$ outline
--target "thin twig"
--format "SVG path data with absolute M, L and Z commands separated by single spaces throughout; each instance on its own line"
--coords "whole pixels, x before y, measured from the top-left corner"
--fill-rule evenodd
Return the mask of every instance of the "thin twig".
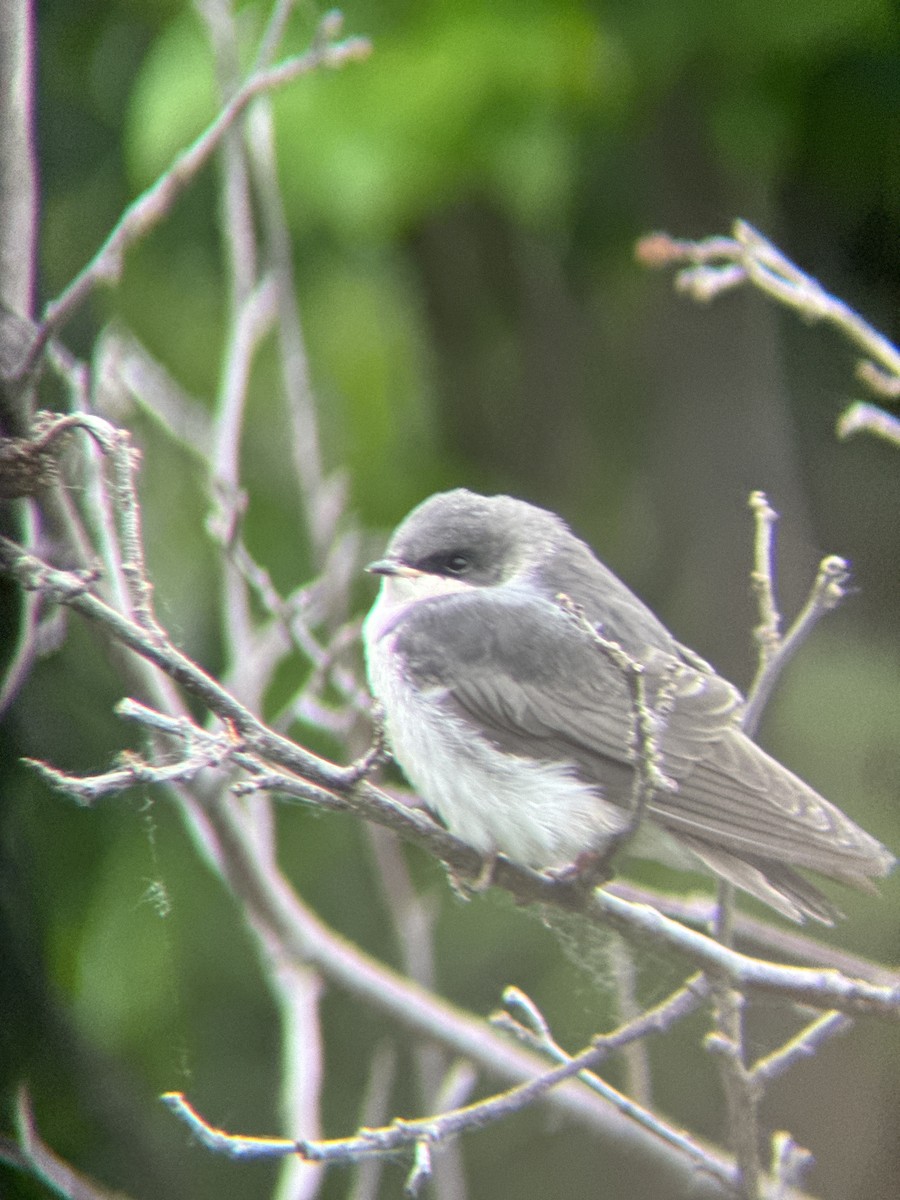
M 748 1074 L 753 1086 L 761 1091 L 764 1085 L 784 1074 L 800 1060 L 814 1055 L 830 1039 L 851 1029 L 853 1025 L 852 1019 L 838 1011 L 823 1014 L 783 1045 L 755 1063 Z
M 218 147 L 224 137 L 256 96 L 283 86 L 322 66 L 334 68 L 367 57 L 371 49 L 370 43 L 364 38 L 349 38 L 342 42 L 317 38 L 305 53 L 255 73 L 235 94 L 214 120 L 153 184 L 127 207 L 119 221 L 92 259 L 57 298 L 46 305 L 40 336 L 31 357 L 32 363 L 48 337 L 70 318 L 97 286 L 117 282 L 127 250 L 159 222 Z M 333 29 L 333 17 L 327 13 L 328 30 Z
M 258 196 L 267 257 L 277 285 L 278 350 L 285 409 L 291 432 L 289 445 L 306 529 L 309 535 L 314 565 L 321 569 L 334 546 L 339 519 L 343 513 L 345 489 L 327 479 L 323 462 L 318 418 L 313 392 L 294 275 L 291 239 L 280 188 L 276 161 L 274 119 L 268 97 L 263 96 L 251 108 L 248 119 L 252 134 L 248 142 L 249 163 Z
M 39 595 L 32 593 L 23 597 L 18 629 L 11 655 L 5 666 L 0 684 L 0 716 L 7 711 L 24 683 L 38 654 L 38 631 L 41 619 L 42 601 Z M 36 544 L 38 527 L 36 507 L 26 500 L 21 506 L 23 532 L 26 546 L 32 547 Z
M 779 516 L 770 505 L 764 491 L 755 491 L 750 494 L 749 504 L 755 520 L 754 563 L 751 573 L 751 585 L 757 597 L 760 621 L 753 633 L 759 645 L 761 668 L 777 652 L 780 642 L 780 615 L 775 595 L 774 530 Z
M 635 1018 L 640 1012 L 637 990 L 637 970 L 633 948 L 622 938 L 613 938 L 607 950 L 615 986 L 616 1011 L 621 1022 Z M 645 1109 L 650 1109 L 653 1094 L 652 1077 L 647 1044 L 644 1040 L 638 1040 L 628 1045 L 623 1054 L 628 1094 Z
M 748 1200 L 760 1200 L 763 1181 L 760 1154 L 760 1131 L 758 1113 L 760 1093 L 753 1085 L 747 1068 L 744 1035 L 744 1018 L 745 998 L 742 991 L 719 983 L 712 984 L 715 1001 L 715 1032 L 707 1036 L 704 1043 L 707 1049 L 716 1053 L 728 1112 L 728 1127 L 732 1150 L 738 1166 L 740 1195 Z
M 260 40 L 254 65 L 254 71 L 268 67 L 275 56 L 284 36 L 288 20 L 297 4 L 297 0 L 276 0 L 266 27 Z M 330 36 L 330 27 L 320 30 L 320 36 Z M 340 25 L 336 24 L 334 36 L 339 33 Z M 329 13 L 333 24 L 337 14 Z
M 674 997 L 609 1034 L 595 1036 L 590 1046 L 573 1056 L 567 1056 L 554 1068 L 505 1092 L 451 1111 L 416 1120 L 397 1119 L 388 1126 L 362 1130 L 353 1137 L 319 1141 L 232 1136 L 207 1124 L 189 1104 L 181 1093 L 168 1093 L 161 1098 L 175 1114 L 185 1121 L 207 1148 L 234 1158 L 247 1159 L 274 1157 L 297 1153 L 312 1161 L 354 1162 L 424 1143 L 432 1145 L 505 1118 L 529 1106 L 549 1089 L 596 1067 L 611 1054 L 650 1031 L 670 1022 L 672 1008 L 682 1016 L 686 1005 L 692 1006 L 695 999 L 688 989 L 681 989 Z M 704 1170 L 712 1170 L 723 1183 L 735 1184 L 732 1172 L 721 1173 L 718 1164 L 711 1165 L 702 1153 L 694 1164 Z
M 157 427 L 206 475 L 212 440 L 211 416 L 202 402 L 187 393 L 166 369 L 132 333 L 113 324 L 102 331 L 95 345 L 93 357 L 94 401 L 97 411 L 111 419 L 121 420 L 135 408 L 150 422 Z
M 254 287 L 257 275 L 257 250 L 252 203 L 248 181 L 248 172 L 239 129 L 233 128 L 226 133 L 220 148 L 219 165 L 222 181 L 220 190 L 222 254 L 226 264 L 230 292 L 231 326 L 235 314 L 245 305 Z M 215 63 L 220 102 L 223 106 L 239 88 L 240 59 L 237 33 L 231 0 L 194 0 L 194 5 L 206 25 Z
M 813 1155 L 794 1141 L 790 1134 L 784 1131 L 779 1131 L 773 1134 L 771 1141 L 771 1173 L 775 1184 L 771 1200 L 785 1200 L 795 1187 L 799 1185 L 803 1175 L 813 1162 Z
M 5 1152 L 0 1147 L 0 1157 L 12 1162 L 21 1169 L 27 1171 L 56 1194 L 70 1200 L 129 1200 L 120 1190 L 114 1193 L 75 1169 L 47 1146 L 38 1133 L 27 1090 L 21 1086 L 16 1097 L 16 1120 L 18 1136 L 18 1147 L 10 1146 L 10 1152 Z
M 626 1096 L 591 1071 L 584 1071 L 578 1076 L 587 1086 L 610 1101 L 617 1109 L 657 1136 L 680 1150 L 701 1165 L 708 1161 L 708 1148 L 679 1129 L 668 1124 L 646 1106 Z M 553 1038 L 547 1021 L 531 1000 L 519 989 L 510 987 L 504 991 L 504 1003 L 514 1016 L 499 1012 L 491 1019 L 495 1027 L 509 1031 L 522 1041 L 557 1062 L 570 1062 L 570 1057 Z M 641 1035 L 622 1048 L 626 1054 L 630 1045 L 643 1044 L 647 1033 L 661 1034 L 668 1031 L 679 1021 L 696 1011 L 706 997 L 708 989 L 702 975 L 697 974 L 663 1002 L 628 1024 L 640 1022 Z
M 705 303 L 747 282 L 785 306 L 794 309 L 808 322 L 826 322 L 836 327 L 868 357 L 857 366 L 857 377 L 879 396 L 896 400 L 900 394 L 900 350 L 844 302 L 828 293 L 814 278 L 803 272 L 745 220 L 735 221 L 732 238 L 717 236 L 697 241 L 677 240 L 664 233 L 654 233 L 638 241 L 637 258 L 650 268 L 689 264 L 676 273 L 676 288 Z M 838 427 L 839 437 L 864 428 L 900 445 L 900 422 L 873 406 L 853 406 L 841 416 Z
M 777 515 L 763 492 L 751 492 L 750 504 L 755 520 L 754 561 L 751 583 L 757 596 L 759 611 L 759 621 L 755 634 L 759 649 L 759 666 L 741 718 L 741 728 L 751 736 L 756 732 L 762 713 L 783 670 L 821 617 L 839 604 L 846 594 L 850 568 L 845 560 L 833 555 L 823 559 L 804 607 L 784 638 L 780 635 L 781 616 L 776 602 L 774 531 Z
M 770 655 L 756 677 L 742 715 L 742 728 L 751 735 L 755 730 L 778 679 L 786 666 L 822 617 L 839 605 L 849 592 L 850 569 L 846 559 L 833 555 L 823 558 L 804 607 L 780 642 L 776 651 Z
M 869 432 L 900 447 L 900 419 L 869 403 L 857 402 L 848 407 L 838 420 L 837 431 L 839 437 L 845 439 L 859 432 Z
M 271 327 L 275 312 L 275 288 L 273 279 L 267 275 L 247 295 L 235 313 L 221 370 L 221 384 L 213 426 L 213 447 L 209 462 L 210 488 L 215 508 L 207 519 L 207 528 L 227 551 L 237 531 L 246 507 L 246 498 L 240 486 L 240 447 L 251 372 L 257 349 Z M 229 685 L 250 707 L 259 705 L 264 680 L 272 671 L 261 673 L 258 668 L 258 647 L 246 586 L 227 552 L 220 558 L 223 583 L 221 590 L 221 622 L 228 652 Z
M 397 1048 L 394 1040 L 386 1038 L 377 1045 L 371 1059 L 368 1079 L 361 1110 L 363 1126 L 382 1125 L 389 1115 L 389 1101 L 397 1071 Z M 354 1182 L 346 1200 L 376 1200 L 383 1171 L 383 1162 L 377 1159 L 371 1159 L 356 1165 Z
M 611 661 L 624 678 L 631 699 L 631 741 L 635 766 L 630 808 L 621 827 L 607 836 L 602 853 L 603 864 L 606 869 L 618 850 L 632 841 L 639 829 L 647 806 L 657 791 L 671 790 L 675 785 L 663 772 L 659 741 L 664 725 L 664 715 L 669 697 L 666 687 L 660 689 L 652 708 L 646 692 L 643 664 L 628 654 L 620 644 L 605 637 L 587 618 L 582 608 L 567 595 L 561 593 L 555 598 L 558 604 L 590 638 L 600 652 Z

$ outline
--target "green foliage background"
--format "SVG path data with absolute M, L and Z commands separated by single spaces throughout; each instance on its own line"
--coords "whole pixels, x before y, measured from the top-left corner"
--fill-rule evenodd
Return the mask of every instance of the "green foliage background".
M 742 686 L 752 674 L 749 491 L 762 486 L 783 515 L 781 581 L 786 612 L 794 611 L 822 553 L 851 558 L 860 590 L 803 652 L 770 712 L 763 738 L 772 750 L 894 848 L 900 848 L 897 598 L 900 569 L 900 458 L 883 444 L 834 441 L 834 418 L 856 393 L 850 353 L 830 333 L 808 328 L 741 293 L 699 310 L 633 261 L 634 239 L 654 227 L 685 237 L 722 232 L 741 214 L 895 339 L 900 271 L 900 49 L 895 9 L 887 0 L 794 0 L 789 4 L 650 0 L 403 3 L 362 0 L 345 6 L 346 28 L 375 42 L 369 61 L 299 81 L 276 98 L 281 173 L 328 466 L 347 469 L 355 511 L 376 542 L 424 494 L 452 484 L 512 492 L 561 511 L 683 638 Z M 17 760 L 30 753 L 69 769 L 100 769 L 128 738 L 110 711 L 119 694 L 114 671 L 74 621 L 62 650 L 40 664 L 0 735 L 0 895 L 3 1011 L 0 1064 L 5 1085 L 30 1079 L 44 1136 L 80 1167 L 138 1197 L 266 1196 L 271 1170 L 223 1164 L 189 1145 L 154 1097 L 182 1086 L 212 1118 L 236 1130 L 276 1130 L 276 1018 L 235 911 L 194 856 L 174 815 L 149 793 L 84 811 L 49 793 Z M 42 192 L 41 296 L 54 296 L 85 263 L 128 202 L 215 113 L 210 52 L 192 6 L 171 0 L 46 0 L 38 5 L 38 110 Z M 202 404 L 215 396 L 226 308 L 213 169 L 129 258 L 124 278 L 66 331 L 84 355 L 105 321 L 123 321 Z M 846 1056 L 834 1046 L 776 1090 L 763 1117 L 818 1153 L 809 1187 L 827 1197 L 893 1197 L 897 1175 L 896 1040 L 858 1026 Z M 603 1001 L 538 923 L 491 896 L 456 904 L 434 865 L 411 857 L 418 881 L 441 904 L 437 950 L 442 992 L 486 1013 L 509 982 L 525 987 L 572 1046 L 596 1028 Z M 220 658 L 201 478 L 190 454 L 138 414 L 149 556 L 162 618 L 184 647 L 215 671 Z M 613 1168 L 616 1196 L 662 1194 L 631 1165 L 532 1114 L 466 1144 L 474 1197 L 592 1195 Z M 282 861 L 328 921 L 373 952 L 396 962 L 364 832 L 345 819 L 282 812 Z M 285 589 L 310 573 L 273 393 L 274 366 L 264 353 L 257 368 L 245 468 L 252 550 Z M 327 1132 L 355 1127 L 369 1050 L 388 1027 L 336 991 L 323 1004 L 328 1042 Z M 714 1139 L 723 1136 L 718 1084 L 699 1051 L 664 1049 L 660 1062 L 663 1106 Z M 896 960 L 900 883 L 892 880 L 879 900 L 842 895 L 849 919 L 830 937 L 871 957 Z M 303 48 L 319 14 L 309 5 L 295 15 L 285 49 Z M 248 56 L 267 11 L 250 3 L 240 8 Z M 0 1171 L 3 1196 L 42 1196 L 40 1188 Z M 643 970 L 651 994 L 673 981 L 653 962 Z M 412 1091 L 399 1085 L 393 1112 L 411 1112 Z M 16 622 L 15 598 L 4 592 L 7 629 Z M 325 1195 L 342 1195 L 348 1180 L 336 1174 Z

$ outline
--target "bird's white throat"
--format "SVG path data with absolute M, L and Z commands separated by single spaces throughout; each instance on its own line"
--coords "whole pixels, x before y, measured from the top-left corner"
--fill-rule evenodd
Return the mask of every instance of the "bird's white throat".
M 363 640 L 368 655 L 382 637 L 392 628 L 412 604 L 438 596 L 470 590 L 472 585 L 465 580 L 426 573 L 387 575 L 383 578 L 378 596 L 363 625 Z

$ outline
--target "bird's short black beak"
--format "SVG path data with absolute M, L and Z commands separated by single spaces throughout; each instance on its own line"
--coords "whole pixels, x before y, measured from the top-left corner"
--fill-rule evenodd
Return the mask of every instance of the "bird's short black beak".
M 425 572 L 394 559 L 382 559 L 368 564 L 365 568 L 366 572 L 384 576 L 418 577 Z

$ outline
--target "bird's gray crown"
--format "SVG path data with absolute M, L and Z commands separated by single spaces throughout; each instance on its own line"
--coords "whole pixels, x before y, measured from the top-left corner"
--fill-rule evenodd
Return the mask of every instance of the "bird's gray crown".
M 413 510 L 396 530 L 386 551 L 387 560 L 431 574 L 456 578 L 482 588 L 506 584 L 522 585 L 554 604 L 563 593 L 578 603 L 590 621 L 601 624 L 606 635 L 620 642 L 627 651 L 638 654 L 651 645 L 677 655 L 679 647 L 660 621 L 556 514 L 507 495 L 484 496 L 461 488 L 431 496 Z
M 575 539 L 563 521 L 555 514 L 506 495 L 484 496 L 460 488 L 432 496 L 413 510 L 396 531 L 387 549 L 388 558 L 430 573 L 460 577 L 480 586 L 490 586 L 507 582 L 547 559 L 562 542 Z

